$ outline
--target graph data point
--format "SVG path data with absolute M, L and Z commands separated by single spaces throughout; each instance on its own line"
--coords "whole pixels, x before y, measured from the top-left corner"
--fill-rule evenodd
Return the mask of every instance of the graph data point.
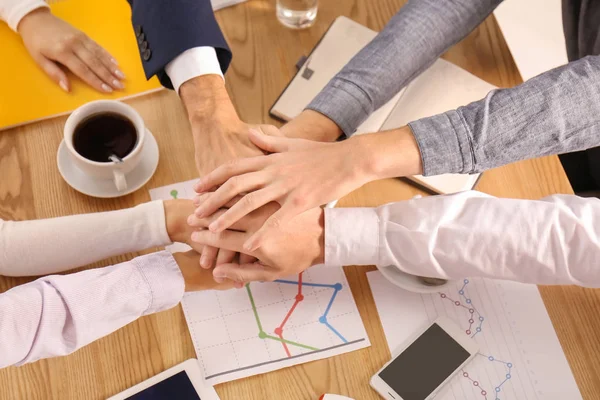
M 512 363 L 507 363 L 508 368 L 512 368 L 513 364 L 512 366 Z
M 481 321 L 484 321 L 484 317 L 479 317 L 480 322 Z
M 459 293 L 460 295 L 464 295 L 464 291 L 462 290 L 460 290 Z
M 500 387 L 496 387 L 495 390 L 496 392 L 500 392 L 501 388 L 500 390 Z
M 481 332 L 482 329 L 479 327 L 477 327 L 476 330 L 477 332 Z
M 342 290 L 342 284 L 340 283 L 336 283 L 333 288 L 338 291 Z
M 468 377 L 469 376 L 467 372 L 463 372 L 463 376 L 466 377 Z
M 260 331 L 258 336 L 260 337 L 258 338 L 264 339 L 268 338 L 267 337 L 266 333 L 264 331 Z
M 297 296 L 296 294 L 295 300 L 299 302 L 304 300 L 304 295 L 300 294 L 298 294 Z
M 468 279 L 464 279 L 463 283 L 464 281 L 464 284 L 468 284 L 469 282 L 469 280 Z
M 473 384 L 475 386 L 479 386 L 479 382 L 478 381 L 474 381 Z
M 440 294 L 441 298 L 446 298 L 446 294 L 442 293 Z
M 494 361 L 494 357 L 490 356 L 488 357 L 489 361 Z
M 274 333 L 279 336 L 282 336 L 283 332 L 283 329 L 281 327 L 277 327 L 276 329 L 275 327 Z
M 506 379 L 511 379 L 511 375 L 509 374 L 507 374 L 506 377 Z
M 460 305 L 460 302 L 459 301 L 455 301 L 455 305 L 458 306 Z
M 485 396 L 487 395 L 487 392 L 484 390 L 482 390 L 481 393 L 484 397 Z
M 471 330 L 466 330 L 466 334 L 469 335 L 471 334 Z
M 321 316 L 319 319 L 319 322 L 325 324 L 327 323 L 327 320 L 325 316 Z
M 469 304 L 471 304 L 471 299 L 466 299 L 466 303 Z
M 474 313 L 474 309 L 470 308 L 472 309 L 469 309 L 469 313 L 473 314 Z

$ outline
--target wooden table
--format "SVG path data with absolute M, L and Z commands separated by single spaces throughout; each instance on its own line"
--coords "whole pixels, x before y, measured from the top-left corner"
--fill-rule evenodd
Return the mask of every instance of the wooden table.
M 78 213 L 102 211 L 130 207 L 149 200 L 148 189 L 196 177 L 189 127 L 179 99 L 171 92 L 163 91 L 130 102 L 142 115 L 159 142 L 161 160 L 156 174 L 145 188 L 119 199 L 101 200 L 82 195 L 70 188 L 60 177 L 55 160 L 65 118 L 59 118 L 0 133 L 0 218 L 18 220 L 54 217 Z M 100 399 L 116 393 L 195 355 L 181 307 L 143 318 L 67 357 L 41 361 L 24 367 L 0 370 L 0 399 L 12 400 L 57 399 Z M 307 31 L 291 31 L 280 26 L 274 17 L 274 1 L 253 1 L 217 12 L 218 19 L 235 54 L 227 79 L 228 88 L 242 119 L 252 123 L 277 123 L 268 117 L 268 109 L 295 72 L 295 64 L 301 55 L 309 52 L 336 16 L 344 15 L 379 31 L 405 1 L 399 0 L 363 0 L 321 1 L 317 24 Z M 370 348 L 331 358 L 217 386 L 221 399 L 315 399 L 324 392 L 344 394 L 360 400 L 378 398 L 368 385 L 369 378 L 390 356 L 365 274 L 374 268 L 346 267 L 346 273 L 372 344 Z M 571 287 L 541 287 L 540 291 L 584 398 L 600 399 L 600 291 Z M 497 86 L 508 87 L 518 84 L 521 80 L 494 18 L 490 18 L 443 57 Z M 573 193 L 556 157 L 548 157 L 501 168 L 485 173 L 477 189 L 497 196 L 535 199 L 554 193 Z M 370 183 L 340 201 L 341 206 L 376 206 L 386 202 L 408 199 L 420 191 L 398 179 Z M 0 292 L 31 280 L 27 278 L 0 278 Z M 134 255 L 125 255 L 91 267 L 124 261 Z

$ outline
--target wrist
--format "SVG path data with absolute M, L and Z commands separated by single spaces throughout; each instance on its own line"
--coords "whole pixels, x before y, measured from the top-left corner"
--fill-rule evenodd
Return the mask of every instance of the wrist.
M 304 110 L 300 115 L 281 128 L 281 132 L 287 137 L 294 138 L 300 138 L 324 142 L 332 142 L 337 140 L 343 133 L 337 124 L 332 120 L 320 113 L 312 110 Z
M 394 130 L 358 136 L 346 141 L 349 142 L 356 141 L 354 144 L 361 152 L 360 156 L 356 158 L 359 162 L 359 169 L 373 180 L 422 174 L 422 162 L 419 148 L 410 128 L 411 127 L 405 126 Z
M 42 19 L 52 15 L 48 7 L 39 7 L 28 13 L 22 17 L 18 24 L 16 28 L 17 33 L 22 36 L 30 25 L 34 30 L 41 18 Z
M 193 78 L 185 82 L 180 86 L 179 93 L 188 114 L 189 120 L 193 123 L 203 123 L 220 118 L 229 118 L 233 117 L 238 118 L 225 86 L 224 80 L 219 75 L 211 74 Z
M 172 243 L 178 242 L 181 243 L 188 243 L 192 232 L 192 230 L 187 223 L 187 218 L 193 213 L 195 209 L 191 200 L 183 199 L 163 200 L 163 204 L 165 215 L 165 224 L 167 231 L 167 233 Z

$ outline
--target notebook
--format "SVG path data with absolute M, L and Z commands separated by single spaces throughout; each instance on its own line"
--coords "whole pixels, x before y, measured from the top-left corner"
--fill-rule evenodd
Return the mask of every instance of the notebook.
M 448 62 L 439 58 L 435 63 L 389 101 L 377 110 L 358 127 L 356 134 L 362 134 L 397 128 L 415 120 L 447 111 L 480 99 L 496 87 Z M 270 110 L 271 116 L 288 122 L 298 115 L 346 63 L 376 36 L 376 32 L 345 17 L 338 17 L 331 26 Z M 420 175 L 409 177 L 414 183 L 436 193 L 445 194 L 474 189 L 480 175 L 443 174 L 443 175 L 424 177 Z

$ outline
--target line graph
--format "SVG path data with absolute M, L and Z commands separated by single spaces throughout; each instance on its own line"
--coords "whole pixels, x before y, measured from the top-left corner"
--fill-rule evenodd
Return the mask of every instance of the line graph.
M 468 279 L 463 279 L 462 286 L 457 292 L 459 300 L 452 299 L 446 292 L 440 292 L 439 295 L 441 299 L 449 301 L 456 307 L 466 311 L 469 325 L 465 330 L 465 334 L 473 338 L 484 330 L 482 328 L 485 317 L 480 313 L 467 293 L 467 287 L 470 282 Z M 513 367 L 512 363 L 499 360 L 493 356 L 480 353 L 477 355 L 483 357 L 490 362 L 495 362 L 504 364 L 507 370 L 502 381 L 494 386 L 493 394 L 495 395 L 494 400 L 501 400 L 499 396 L 503 386 L 512 377 L 511 372 Z M 463 368 L 462 376 L 470 381 L 474 387 L 480 388 L 480 394 L 487 400 L 488 390 L 482 387 L 479 380 L 475 379 L 467 372 Z M 473 326 L 477 321 L 478 323 L 473 333 Z

